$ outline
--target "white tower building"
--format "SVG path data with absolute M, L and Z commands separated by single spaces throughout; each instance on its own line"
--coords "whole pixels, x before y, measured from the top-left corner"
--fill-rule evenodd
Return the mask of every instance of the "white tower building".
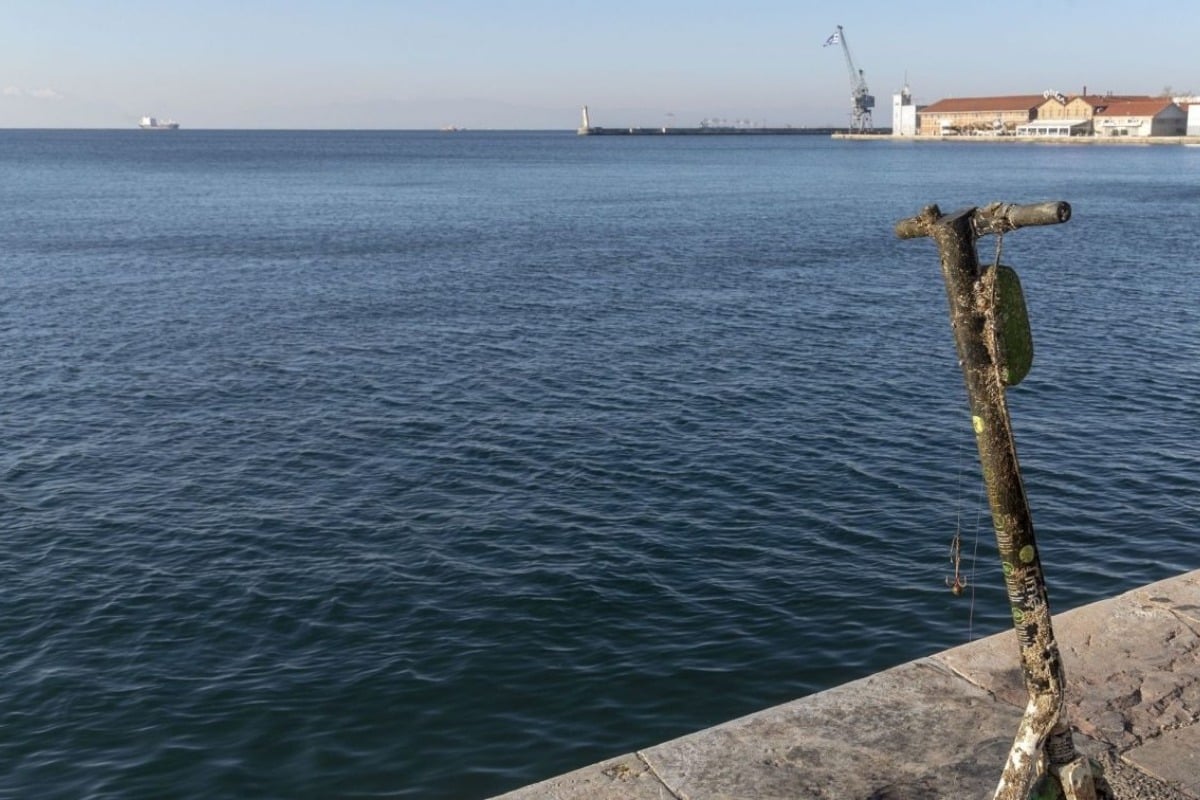
M 910 89 L 906 81 L 901 91 L 893 96 L 892 129 L 893 136 L 917 136 L 917 109 L 913 102 Z

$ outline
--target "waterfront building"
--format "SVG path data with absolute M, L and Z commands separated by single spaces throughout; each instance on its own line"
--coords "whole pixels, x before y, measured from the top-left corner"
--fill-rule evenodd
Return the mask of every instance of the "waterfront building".
M 1053 138 L 1060 137 L 1083 136 L 1092 134 L 1092 120 L 1085 118 L 1051 118 L 1047 119 L 1037 119 L 1016 127 L 1014 134 L 1018 136 L 1049 137 Z
M 1017 126 L 1027 123 L 1035 118 L 1037 108 L 1045 99 L 1041 94 L 988 97 L 952 98 L 943 99 L 923 108 L 919 116 L 919 136 L 980 135 L 1012 135 Z
M 1037 108 L 1033 119 L 1016 128 L 1015 135 L 1051 137 L 1090 135 L 1094 132 L 1093 119 L 1097 111 L 1118 99 L 1136 99 L 1134 98 L 1117 98 L 1113 96 L 1086 95 L 1086 88 L 1083 94 L 1068 96 L 1058 92 L 1048 91 L 1044 93 L 1045 100 Z
M 1098 110 L 1093 120 L 1095 136 L 1123 136 L 1140 137 L 1163 136 L 1183 136 L 1187 130 L 1187 113 L 1168 97 L 1117 100 Z
M 1083 94 L 1068 95 L 1049 90 L 1040 95 L 1024 95 L 944 99 L 918 110 L 918 128 L 920 136 L 1021 136 L 1050 138 L 1078 136 L 1182 136 L 1188 131 L 1188 112 L 1171 98 L 1128 95 L 1088 95 L 1085 89 Z M 1200 129 L 1200 111 L 1196 111 L 1195 126 Z
M 1184 110 L 1187 116 L 1186 129 L 1186 135 L 1191 136 L 1200 136 L 1200 96 L 1184 96 L 1173 98 L 1174 102 Z

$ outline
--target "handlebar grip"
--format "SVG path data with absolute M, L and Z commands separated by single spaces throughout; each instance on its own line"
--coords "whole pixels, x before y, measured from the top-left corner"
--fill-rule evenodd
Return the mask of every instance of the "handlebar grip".
M 1068 202 L 1062 201 L 1050 201 L 1041 203 L 1024 205 L 1012 204 L 1002 207 L 1003 216 L 1012 228 L 1046 225 L 1063 223 L 1069 220 L 1071 215 L 1071 208 Z
M 1071 218 L 1071 205 L 1064 201 L 1049 201 L 1041 203 L 1029 204 L 994 203 L 981 208 L 967 209 L 951 216 L 961 219 L 965 215 L 969 215 L 975 235 L 1002 234 L 1023 227 L 1040 226 L 1064 223 Z M 943 217 L 936 205 L 924 207 L 920 215 L 897 222 L 893 230 L 899 239 L 910 239 L 931 235 L 934 225 L 941 220 L 948 220 L 949 216 Z

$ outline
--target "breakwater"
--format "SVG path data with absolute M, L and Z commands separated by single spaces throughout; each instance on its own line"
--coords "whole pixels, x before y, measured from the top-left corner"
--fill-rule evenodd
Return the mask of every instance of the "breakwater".
M 659 136 L 663 135 L 678 136 L 779 135 L 804 135 L 829 136 L 841 133 L 845 133 L 844 129 L 832 128 L 772 127 L 730 127 L 716 126 L 682 127 L 660 126 L 662 127 L 621 127 L 617 128 L 595 127 L 580 127 L 577 132 L 582 136 L 622 136 L 639 135 Z

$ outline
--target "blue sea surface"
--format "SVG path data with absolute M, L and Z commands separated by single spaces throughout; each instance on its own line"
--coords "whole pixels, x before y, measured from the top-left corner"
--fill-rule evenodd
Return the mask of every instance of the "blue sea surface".
M 1069 201 L 1071 222 L 1006 235 L 1001 258 L 1021 273 L 1037 350 L 1033 371 L 1008 397 L 1054 610 L 1064 610 L 1200 566 L 1200 148 L 834 141 L 819 137 L 578 137 L 566 132 L 236 132 L 0 131 L 0 443 L 3 537 L 0 642 L 0 798 L 481 798 L 804 695 L 1010 626 L 934 244 L 895 239 L 892 224 L 934 202 L 946 210 L 992 202 Z M 950 594 L 950 542 L 961 529 L 967 593 Z

